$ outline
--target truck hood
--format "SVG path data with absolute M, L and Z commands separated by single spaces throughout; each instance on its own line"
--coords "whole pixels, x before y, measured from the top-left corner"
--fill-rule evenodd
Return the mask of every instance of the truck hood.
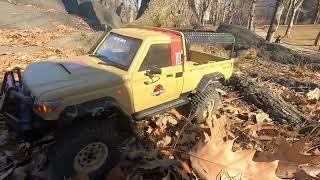
M 69 60 L 65 61 L 48 61 L 30 64 L 25 70 L 23 74 L 23 83 L 27 86 L 30 91 L 32 95 L 38 98 L 46 93 L 51 92 L 56 90 L 67 89 L 76 86 L 78 91 L 84 88 L 90 88 L 91 85 L 93 88 L 97 88 L 100 86 L 108 87 L 110 85 L 116 82 L 120 82 L 121 78 L 113 72 L 106 69 L 98 69 L 99 66 L 93 65 L 84 61 L 74 60 Z

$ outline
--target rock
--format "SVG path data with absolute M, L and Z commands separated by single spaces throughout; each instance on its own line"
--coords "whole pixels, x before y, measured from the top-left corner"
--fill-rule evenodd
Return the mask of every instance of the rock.
M 15 4 L 24 5 L 30 5 L 35 6 L 39 8 L 46 9 L 44 10 L 54 9 L 54 11 L 59 12 L 65 12 L 64 3 L 63 4 L 62 0 L 11 0 L 11 3 Z
M 45 10 L 38 9 L 28 6 L 24 5 L 20 5 L 10 4 L 8 1 L 0 0 L 0 28 L 5 29 L 26 29 L 39 28 L 47 31 L 51 31 L 55 29 L 54 23 L 62 24 L 70 26 L 76 27 L 77 23 L 77 18 L 74 16 L 72 16 L 65 12 L 53 12 Z
M 242 49 L 246 49 L 253 48 L 257 47 L 262 44 L 267 43 L 267 41 L 261 37 L 254 33 L 246 29 L 245 27 L 237 25 L 226 24 L 222 24 L 217 28 L 216 32 L 223 33 L 229 33 L 233 34 L 236 40 L 235 50 L 237 51 Z
M 103 5 L 97 1 L 83 0 L 78 4 L 72 2 L 70 6 L 70 2 L 67 4 L 66 9 L 69 10 L 69 13 L 75 13 L 81 16 L 87 20 L 87 22 L 92 28 L 97 29 L 103 29 L 106 27 L 105 26 L 113 28 L 118 28 L 122 26 L 121 18 L 114 12 L 112 10 L 108 9 Z M 71 7 L 77 5 L 79 7 Z
M 245 51 L 246 49 L 255 48 L 259 49 L 258 54 L 256 54 L 266 60 L 269 60 L 280 63 L 285 64 L 303 65 L 312 63 L 315 64 L 319 64 L 320 58 L 318 57 L 309 56 L 301 54 L 293 50 L 283 46 L 281 44 L 269 43 L 264 39 L 253 32 L 249 31 L 244 27 L 236 25 L 222 24 L 217 28 L 217 32 L 222 33 L 230 33 L 234 35 L 236 40 L 235 49 L 238 55 L 242 57 L 246 56 L 249 52 Z
M 260 48 L 258 55 L 259 56 L 267 60 L 269 60 L 280 63 L 285 64 L 303 65 L 306 64 L 319 62 L 320 58 L 299 54 L 299 53 L 291 49 L 285 47 L 280 44 L 268 43 L 267 44 L 261 45 Z
M 78 15 L 85 19 L 90 26 L 95 29 L 105 29 L 105 26 L 112 28 L 118 28 L 122 26 L 121 18 L 114 12 L 95 0 L 16 0 L 12 1 L 10 6 L 8 0 L 0 0 L 0 3 L 6 3 L 5 7 L 0 5 L 0 11 L 2 7 L 4 16 L 0 13 L 0 28 L 2 24 L 13 24 L 21 26 L 21 23 L 25 25 L 25 29 L 33 26 L 38 27 L 41 25 L 45 27 L 49 26 L 51 20 L 61 22 L 64 24 L 75 26 L 77 22 L 75 16 L 68 15 L 70 14 Z M 25 8 L 27 4 L 39 8 L 37 9 L 30 7 Z M 9 5 L 9 9 L 5 9 L 8 5 Z M 36 13 L 29 12 L 28 9 Z M 30 23 L 30 26 L 26 26 L 26 25 Z M 1 21 L 3 17 L 4 20 L 5 21 Z M 17 29 L 23 29 L 22 27 Z
M 169 0 L 171 1 L 165 0 L 142 0 L 146 3 L 142 3 L 142 6 L 138 13 L 138 18 L 135 24 L 139 26 L 154 26 L 158 27 L 189 28 L 197 26 L 199 24 L 197 19 L 192 12 L 192 8 L 189 5 L 188 0 Z

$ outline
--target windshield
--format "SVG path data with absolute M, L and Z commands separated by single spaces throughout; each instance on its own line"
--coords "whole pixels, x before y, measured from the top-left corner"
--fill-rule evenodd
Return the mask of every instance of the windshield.
M 137 39 L 128 37 L 113 33 L 110 33 L 102 44 L 96 52 L 95 56 L 99 58 L 107 64 L 111 64 L 125 70 L 128 70 L 131 64 L 134 57 L 140 46 L 142 41 Z

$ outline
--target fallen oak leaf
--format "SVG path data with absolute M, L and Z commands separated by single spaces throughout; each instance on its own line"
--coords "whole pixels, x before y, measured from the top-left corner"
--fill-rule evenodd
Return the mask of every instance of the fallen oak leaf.
M 254 150 L 246 150 L 235 152 L 232 151 L 234 140 L 224 140 L 228 134 L 226 130 L 226 122 L 225 117 L 221 117 L 223 118 L 212 120 L 213 126 L 211 124 L 209 120 L 207 122 L 211 130 L 211 136 L 209 142 L 205 143 L 204 142 L 200 142 L 194 146 L 190 153 L 190 158 L 191 164 L 196 173 L 202 178 L 207 179 L 211 179 L 221 177 L 244 177 L 247 179 L 255 179 L 262 174 L 264 179 L 279 179 L 275 174 L 276 169 L 279 161 L 270 162 L 266 163 L 262 162 L 254 162 L 252 159 L 256 151 Z
M 317 166 L 312 165 L 308 164 L 301 164 L 303 165 L 299 165 L 298 168 L 302 170 L 308 174 L 309 175 L 313 177 L 319 177 L 320 179 L 320 167 L 319 165 Z
M 242 177 L 244 176 L 248 179 L 254 179 L 260 174 L 264 173 L 264 179 L 280 179 L 275 176 L 275 171 L 278 165 L 278 160 L 270 163 L 258 162 L 251 161 L 256 151 L 252 150 L 246 150 L 237 152 L 233 152 L 231 149 L 234 142 L 230 140 L 225 143 L 227 144 L 217 144 L 213 141 L 209 141 L 204 147 L 203 145 L 199 151 L 199 149 L 192 152 L 190 159 L 191 160 L 193 169 L 203 178 L 207 179 L 211 179 L 214 177 L 218 177 L 223 171 L 223 174 L 227 174 L 233 177 Z M 221 150 L 217 150 L 218 147 Z
M 300 179 L 296 176 L 301 176 L 305 177 L 307 173 L 307 175 L 311 177 L 315 174 L 311 173 L 315 171 L 309 171 L 311 166 L 317 167 L 320 166 L 320 155 L 309 155 L 303 154 L 304 147 L 309 141 L 310 143 L 310 138 L 307 137 L 303 139 L 296 142 L 290 145 L 286 140 L 282 138 L 277 140 L 278 148 L 273 152 L 257 152 L 254 158 L 255 161 L 264 162 L 268 162 L 276 160 L 280 162 L 276 173 L 278 177 L 285 178 L 293 178 Z M 306 169 L 305 173 L 301 173 L 299 167 Z M 309 168 L 304 166 L 302 166 L 309 163 Z
M 184 144 L 196 142 L 196 138 L 197 134 L 198 133 L 192 132 L 189 134 L 184 131 L 184 133 L 183 131 L 178 141 L 178 144 L 182 145 Z
M 249 124 L 241 130 L 244 132 L 248 132 L 249 135 L 255 138 L 262 140 L 272 140 L 271 136 L 272 137 L 277 137 L 280 135 L 282 135 L 288 137 L 295 137 L 298 135 L 298 131 L 289 131 L 281 127 L 276 126 L 276 125 L 265 123 L 260 123 L 256 124 Z
M 301 164 L 305 164 L 309 163 L 315 165 L 320 165 L 320 156 L 318 155 L 308 155 L 302 154 L 302 152 L 306 143 L 309 142 L 309 138 L 305 138 L 292 144 L 289 144 L 285 139 L 281 138 L 277 140 L 278 148 L 273 153 L 271 152 L 258 152 L 255 157 L 255 161 L 263 162 L 270 161 L 278 160 L 284 162 L 291 163 L 299 165 Z

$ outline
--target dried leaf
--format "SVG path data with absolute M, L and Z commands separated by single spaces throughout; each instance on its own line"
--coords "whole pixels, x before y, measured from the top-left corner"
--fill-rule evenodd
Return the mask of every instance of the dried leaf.
M 282 162 L 284 162 L 301 165 L 302 164 L 308 164 L 319 165 L 320 163 L 320 156 L 316 155 L 306 155 L 302 153 L 306 143 L 310 142 L 309 138 L 305 138 L 296 142 L 292 144 L 289 144 L 285 139 L 281 138 L 277 140 L 278 147 L 276 151 L 274 153 L 270 152 L 260 152 L 255 156 L 255 160 L 258 161 L 271 161 L 278 160 Z
M 315 89 L 308 92 L 307 95 L 308 99 L 313 100 L 311 99 L 315 99 L 318 100 L 320 97 L 320 89 L 319 88 L 315 88 Z
M 316 177 L 320 175 L 320 165 L 316 166 L 309 164 L 302 164 L 304 165 L 299 165 L 298 167 L 309 175 L 313 177 Z
M 172 140 L 172 138 L 170 136 L 166 135 L 163 139 L 157 142 L 157 147 L 164 147 L 170 144 Z
M 188 164 L 185 162 L 181 160 L 178 161 L 181 163 L 181 164 L 183 168 L 188 174 L 192 174 L 192 172 Z
M 242 131 L 248 132 L 249 135 L 255 138 L 262 140 L 272 140 L 272 137 L 278 137 L 279 135 L 283 135 L 286 137 L 295 137 L 299 134 L 298 133 L 297 131 L 289 131 L 278 126 L 272 124 L 262 123 L 252 125 L 252 124 L 247 125 Z
M 182 133 L 178 142 L 178 144 L 182 145 L 185 144 L 196 142 L 196 138 L 197 134 L 198 133 L 192 132 L 189 134 L 185 132 L 182 132 Z
M 240 178 L 255 179 L 262 174 L 264 175 L 264 179 L 280 179 L 275 176 L 275 172 L 278 162 L 276 161 L 270 163 L 258 162 L 254 162 L 252 159 L 255 153 L 255 150 L 246 150 L 235 152 L 232 151 L 232 147 L 234 142 L 233 140 L 229 140 L 225 141 L 224 139 L 227 135 L 225 116 L 213 121 L 213 128 L 211 128 L 211 137 L 208 143 L 199 142 L 190 152 L 191 157 L 190 158 L 193 169 L 199 174 L 201 178 L 207 179 L 211 179 L 225 177 L 235 177 Z

